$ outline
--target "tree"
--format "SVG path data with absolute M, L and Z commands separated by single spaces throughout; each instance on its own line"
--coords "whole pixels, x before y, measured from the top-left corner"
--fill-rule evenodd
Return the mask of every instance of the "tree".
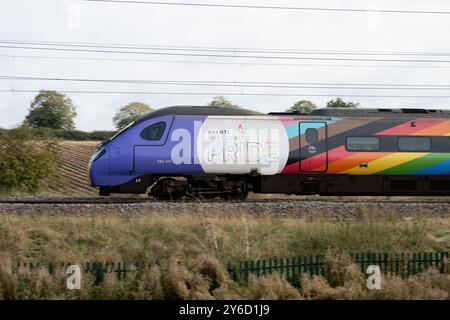
M 341 99 L 342 98 L 337 98 L 336 100 L 332 100 L 327 103 L 327 107 L 330 108 L 355 108 L 359 107 L 360 104 L 359 103 L 351 102 L 346 102 Z
M 63 94 L 53 91 L 41 90 L 31 103 L 29 114 L 26 117 L 25 122 L 34 127 L 44 127 L 54 129 L 60 129 L 69 130 L 74 129 L 74 117 L 76 116 L 75 107 L 70 98 Z
M 239 106 L 234 104 L 229 100 L 226 98 L 222 96 L 216 96 L 208 105 L 208 106 L 213 107 L 217 107 L 236 108 L 240 108 Z
M 306 100 L 302 100 L 295 103 L 295 104 L 285 111 L 288 112 L 292 112 L 302 114 L 307 114 L 311 112 L 312 110 L 316 109 L 316 105 L 310 101 Z
M 138 102 L 132 102 L 125 106 L 121 107 L 114 117 L 113 122 L 118 130 L 123 128 L 143 115 L 149 113 L 154 109 L 152 107 L 144 103 Z

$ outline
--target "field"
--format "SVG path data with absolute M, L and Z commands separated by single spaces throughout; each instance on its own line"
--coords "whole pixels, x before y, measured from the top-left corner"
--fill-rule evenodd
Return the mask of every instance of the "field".
M 383 278 L 382 290 L 367 290 L 363 276 L 351 263 L 343 252 L 391 252 L 446 251 L 450 250 L 450 218 L 433 218 L 422 216 L 405 219 L 395 215 L 383 213 L 362 214 L 352 219 L 328 219 L 311 217 L 307 219 L 276 218 L 270 214 L 257 218 L 237 212 L 220 215 L 199 211 L 188 214 L 164 214 L 142 215 L 134 217 L 114 216 L 104 213 L 89 216 L 73 217 L 42 215 L 18 215 L 12 212 L 0 215 L 0 297 L 34 299 L 46 298 L 59 299 L 119 298 L 182 299 L 342 299 L 391 298 L 395 299 L 428 298 L 448 299 L 450 290 L 450 274 L 431 270 L 407 279 L 392 277 Z M 295 288 L 278 276 L 252 277 L 247 286 L 232 281 L 226 268 L 244 258 L 283 257 L 326 254 L 332 271 L 327 277 L 303 277 L 301 288 Z M 95 285 L 87 274 L 81 291 L 70 291 L 65 288 L 65 277 L 63 273 L 50 276 L 45 270 L 11 273 L 12 267 L 18 262 L 65 262 L 80 263 L 90 261 L 110 261 L 145 262 L 148 267 L 120 281 L 113 275 L 107 275 L 103 284 Z
M 59 195 L 82 196 L 93 196 L 97 195 L 97 191 L 88 184 L 87 171 L 88 163 L 95 150 L 95 146 L 100 142 L 84 141 L 63 141 L 57 144 L 56 168 L 61 179 L 61 182 L 56 186 L 45 192 L 46 194 Z

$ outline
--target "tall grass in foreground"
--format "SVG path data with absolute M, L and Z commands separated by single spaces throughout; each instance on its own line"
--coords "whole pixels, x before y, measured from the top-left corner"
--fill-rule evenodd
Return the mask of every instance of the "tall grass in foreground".
M 364 278 L 342 252 L 375 252 L 448 251 L 450 247 L 450 218 L 437 218 L 417 217 L 410 219 L 403 219 L 393 214 L 379 213 L 363 214 L 354 219 L 332 220 L 312 217 L 306 220 L 288 219 L 275 219 L 270 216 L 256 219 L 239 213 L 217 216 L 203 212 L 195 212 L 183 216 L 171 214 L 130 217 L 95 216 L 69 217 L 0 215 L 0 298 L 15 298 L 34 299 L 45 298 L 108 299 L 112 298 L 127 299 L 213 299 L 218 298 L 229 299 L 242 298 L 257 299 L 272 298 L 277 299 L 352 298 L 449 298 L 450 286 L 450 275 L 431 270 L 405 280 L 394 277 L 383 278 L 382 290 L 370 291 L 366 289 Z M 227 266 L 245 258 L 257 259 L 274 256 L 301 256 L 328 254 L 330 263 L 337 270 L 326 277 L 303 277 L 301 288 L 294 288 L 277 275 L 250 279 L 249 286 L 241 286 L 231 280 L 226 270 Z M 90 275 L 84 275 L 82 291 L 70 291 L 65 288 L 66 275 L 61 273 L 51 276 L 46 271 L 34 272 L 23 270 L 16 273 L 10 271 L 17 262 L 25 261 L 44 262 L 62 262 L 111 261 L 146 262 L 150 267 L 126 276 L 126 280 L 118 281 L 114 274 L 107 274 L 102 285 L 95 286 Z

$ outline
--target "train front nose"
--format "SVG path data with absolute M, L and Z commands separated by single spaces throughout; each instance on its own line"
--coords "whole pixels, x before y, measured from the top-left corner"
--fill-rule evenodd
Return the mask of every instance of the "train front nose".
M 89 162 L 87 175 L 90 185 L 94 187 L 109 186 L 109 153 L 106 147 L 98 148 Z

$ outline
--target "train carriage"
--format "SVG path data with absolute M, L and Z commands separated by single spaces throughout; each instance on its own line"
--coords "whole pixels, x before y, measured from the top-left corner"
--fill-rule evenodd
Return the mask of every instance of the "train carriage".
M 89 175 L 92 186 L 99 188 L 100 195 L 109 195 L 113 193 L 145 193 L 160 198 L 176 199 L 185 195 L 209 197 L 220 196 L 229 199 L 244 199 L 250 190 L 256 193 L 312 194 L 329 195 L 448 195 L 450 191 L 450 112 L 443 110 L 415 109 L 317 109 L 306 115 L 281 113 L 263 114 L 243 109 L 180 106 L 160 109 L 142 117 L 117 134 L 100 145 L 89 164 Z

